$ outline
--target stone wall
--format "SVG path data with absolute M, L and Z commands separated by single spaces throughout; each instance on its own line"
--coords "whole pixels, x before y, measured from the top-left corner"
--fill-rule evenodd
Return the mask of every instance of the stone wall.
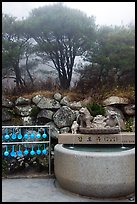
M 71 131 L 71 127 L 74 120 L 76 120 L 79 114 L 79 110 L 86 105 L 85 100 L 77 102 L 75 101 L 71 102 L 67 95 L 63 97 L 60 93 L 56 93 L 52 98 L 45 97 L 41 95 L 34 96 L 30 99 L 20 97 L 13 101 L 9 100 L 2 96 L 2 125 L 51 125 L 51 137 L 57 138 L 58 133 L 66 133 Z M 106 110 L 106 115 L 109 115 L 109 112 L 112 111 L 116 112 L 118 116 L 123 122 L 122 126 L 122 130 L 124 131 L 126 130 L 125 126 L 126 118 L 127 116 L 132 118 L 135 123 L 135 104 L 130 104 L 128 99 L 115 96 L 112 96 L 103 101 L 104 106 Z

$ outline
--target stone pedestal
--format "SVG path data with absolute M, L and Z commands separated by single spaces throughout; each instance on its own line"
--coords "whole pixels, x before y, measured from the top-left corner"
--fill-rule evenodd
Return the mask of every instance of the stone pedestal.
M 73 134 L 69 133 L 59 134 L 58 137 L 58 143 L 61 144 L 135 144 L 135 133 L 133 132 L 127 133 L 129 132 L 121 132 L 123 133 L 114 134 L 110 133 L 112 134 Z

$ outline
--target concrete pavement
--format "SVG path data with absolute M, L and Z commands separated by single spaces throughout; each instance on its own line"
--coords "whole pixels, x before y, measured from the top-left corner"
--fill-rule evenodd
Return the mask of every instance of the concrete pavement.
M 65 190 L 60 187 L 57 181 L 54 177 L 50 177 L 44 178 L 40 177 L 42 178 L 7 178 L 2 179 L 2 202 L 135 202 L 135 196 L 133 195 L 126 198 L 120 199 L 100 199 L 90 198 L 71 193 Z

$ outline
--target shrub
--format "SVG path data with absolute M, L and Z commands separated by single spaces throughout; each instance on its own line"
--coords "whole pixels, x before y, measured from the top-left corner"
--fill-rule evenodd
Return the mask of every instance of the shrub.
M 36 106 L 32 107 L 31 111 L 30 116 L 35 118 L 39 112 L 41 110 L 37 107 Z
M 126 128 L 127 133 L 128 132 L 132 132 L 133 120 L 133 118 L 132 117 L 128 117 L 126 120 L 125 124 Z
M 8 166 L 8 164 L 6 160 L 2 159 L 2 176 L 5 177 L 7 176 Z
M 105 108 L 101 105 L 97 103 L 93 102 L 94 103 L 90 103 L 86 105 L 87 108 L 92 116 L 95 117 L 97 115 L 105 115 Z

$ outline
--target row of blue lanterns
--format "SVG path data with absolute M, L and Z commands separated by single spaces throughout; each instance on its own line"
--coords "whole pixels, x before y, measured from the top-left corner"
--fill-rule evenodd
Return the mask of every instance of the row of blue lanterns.
M 8 132 L 8 128 L 6 128 L 5 133 L 2 137 L 2 140 L 9 140 L 10 138 L 14 140 L 17 139 L 29 139 L 27 138 L 34 139 L 36 136 L 37 139 L 44 138 L 44 139 L 47 138 L 47 135 L 45 131 L 45 127 L 44 129 L 44 133 L 42 134 L 39 133 L 39 129 L 37 134 L 34 134 L 33 130 L 29 135 L 27 132 L 23 135 L 21 133 L 21 128 L 20 131 L 17 135 L 15 132 L 14 128 L 13 127 L 13 131 L 11 136 Z
M 44 154 L 43 155 L 47 154 L 47 150 L 45 146 L 45 144 L 43 144 L 44 148 L 40 149 L 42 148 L 38 145 L 38 147 L 35 151 L 34 148 L 33 144 L 30 151 L 26 146 L 24 151 L 21 151 L 20 144 L 17 152 L 16 150 L 15 152 L 14 145 L 12 145 L 12 150 L 8 150 L 8 146 L 7 144 L 4 152 L 3 155 L 7 157 L 10 156 L 14 157 L 19 156 L 19 157 L 21 156 L 30 154 L 32 156 L 36 155 L 40 155 Z

